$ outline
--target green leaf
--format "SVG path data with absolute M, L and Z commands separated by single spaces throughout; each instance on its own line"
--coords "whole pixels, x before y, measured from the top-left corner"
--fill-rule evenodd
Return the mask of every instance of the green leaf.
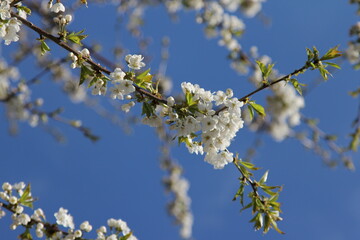
M 353 97 L 357 97 L 360 93 L 360 86 L 359 88 L 353 91 L 351 91 L 350 90 L 349 95 Z
M 274 64 L 269 64 L 266 66 L 260 61 L 256 61 L 256 62 L 258 65 L 262 73 L 263 79 L 265 81 L 267 81 L 267 79 L 270 75 L 274 66 Z
M 124 236 L 120 237 L 120 240 L 127 240 L 132 234 L 132 232 L 129 233 Z
M 264 74 L 265 70 L 266 72 L 266 68 L 265 64 L 260 61 L 256 61 L 256 62 L 260 69 L 263 74 Z
M 360 69 L 360 62 L 356 64 L 352 67 L 355 69 L 356 70 Z
M 81 69 L 80 76 L 79 86 L 82 85 L 88 76 L 92 76 L 94 75 L 93 70 L 89 68 L 85 65 L 83 65 L 85 64 L 81 65 Z M 94 84 L 96 81 L 93 80 L 95 79 L 91 80 L 95 82 L 91 83 Z
M 336 141 L 338 137 L 336 135 L 332 135 L 328 134 L 324 136 L 324 139 L 330 141 Z
M 328 52 L 320 59 L 321 61 L 326 60 L 337 58 L 337 57 L 342 56 L 342 55 L 341 51 L 338 51 L 338 47 L 340 46 L 336 46 L 328 50 Z
M 249 103 L 250 105 L 260 116 L 265 117 L 266 115 L 264 107 L 260 106 L 262 105 L 256 104 L 254 101 L 250 101 Z
M 15 7 L 19 10 L 23 10 L 27 15 L 31 15 L 31 10 L 25 6 L 17 6 Z
M 274 210 L 279 211 L 280 211 L 280 203 L 276 202 L 269 202 L 268 204 L 272 206 Z
M 268 173 L 270 171 L 267 170 L 264 174 L 259 181 L 260 184 L 262 184 L 266 182 L 267 181 Z
M 240 201 L 242 204 L 243 206 L 243 200 L 242 202 L 243 198 L 244 188 L 244 184 L 241 184 L 233 199 L 231 200 L 234 201 L 239 197 L 240 197 Z
M 47 44 L 46 44 L 45 40 L 40 40 L 41 55 L 43 55 L 47 52 L 51 50 Z
M 354 133 L 350 135 L 352 137 L 351 141 L 349 145 L 349 149 L 355 152 L 357 151 L 358 147 L 360 144 L 360 127 L 358 127 Z
M 249 162 L 239 161 L 240 164 L 249 169 L 253 170 L 257 170 L 260 168 L 255 167 L 255 165 Z
M 276 202 L 278 200 L 279 194 L 278 194 L 276 195 L 275 195 L 271 197 L 270 197 L 269 201 L 272 202 Z
M 277 193 L 272 191 L 267 188 L 263 188 L 262 186 L 262 190 L 269 195 L 272 196 L 276 195 Z
M 155 115 L 155 110 L 153 106 L 153 105 L 150 104 L 146 102 L 144 102 L 142 108 L 142 115 L 146 115 L 148 117 L 152 117 L 150 116 Z
M 337 64 L 329 62 L 323 62 L 326 64 L 332 67 L 339 69 L 341 69 L 341 67 Z
M 151 69 L 150 68 L 146 70 L 137 76 L 136 78 L 140 80 L 147 76 Z
M 66 38 L 67 39 L 75 43 L 80 45 L 81 47 L 82 45 L 81 41 L 87 37 L 89 35 L 83 35 L 84 30 L 82 30 L 78 32 L 73 32 L 67 35 Z
M 311 62 L 314 57 L 314 55 L 312 51 L 308 48 L 306 48 L 306 50 L 308 58 L 308 62 Z
M 196 101 L 193 101 L 193 97 L 192 93 L 188 92 L 186 92 L 185 96 L 186 100 L 186 104 L 189 106 L 191 106 L 197 103 Z
M 276 221 L 274 221 L 274 220 L 270 218 L 270 221 L 272 226 L 277 232 L 281 234 L 286 234 L 278 228 Z
M 319 52 L 315 46 L 313 46 L 313 50 L 314 58 L 313 56 L 314 60 L 318 60 L 319 58 Z
M 306 84 L 302 84 L 300 83 L 295 79 L 290 79 L 289 81 L 291 82 L 297 92 L 301 95 L 302 95 L 302 90 L 301 86 L 306 86 Z
M 250 116 L 250 119 L 253 120 L 254 116 L 254 111 L 252 107 L 250 106 L 252 105 L 247 105 Z
M 153 76 L 150 73 L 149 75 L 150 69 L 149 67 L 149 69 L 145 71 L 136 77 L 135 84 L 142 88 L 147 89 L 151 86 Z
M 328 75 L 332 75 L 327 71 L 329 70 L 327 70 L 323 67 L 319 67 L 319 69 L 320 73 L 324 80 L 328 80 Z
M 253 203 L 254 202 L 250 202 L 250 203 L 243 207 L 240 211 L 240 212 L 249 208 L 252 207 Z M 250 221 L 251 223 L 251 220 Z
M 264 224 L 263 233 L 267 233 L 270 229 L 270 224 L 271 226 L 270 222 L 270 218 L 268 214 L 265 214 L 264 220 Z
M 32 185 L 28 184 L 25 189 L 19 200 L 19 202 L 23 205 L 28 207 L 33 208 L 33 199 L 31 195 L 31 186 Z
M 18 236 L 19 239 L 26 240 L 24 239 L 28 240 L 32 240 L 33 238 L 30 232 L 30 229 L 28 228 L 26 228 L 25 232 L 24 232 Z
M 258 230 L 262 228 L 264 223 L 263 217 L 261 213 L 257 213 L 256 217 L 255 215 L 255 220 L 254 227 L 257 231 Z

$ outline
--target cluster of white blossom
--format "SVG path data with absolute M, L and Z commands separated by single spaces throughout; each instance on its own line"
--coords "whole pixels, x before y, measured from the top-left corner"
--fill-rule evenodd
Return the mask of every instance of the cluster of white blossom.
M 26 187 L 24 183 L 22 182 L 11 185 L 10 183 L 6 182 L 2 184 L 2 191 L 0 191 L 0 198 L 11 205 L 13 213 L 11 217 L 12 219 L 12 224 L 10 225 L 10 229 L 14 230 L 19 226 L 25 226 L 31 221 L 31 217 L 27 214 L 23 212 L 24 208 L 19 201 L 20 197 L 23 195 L 25 187 Z M 5 211 L 0 209 L 0 216 L 5 216 Z M 28 196 L 31 197 L 31 195 Z
M 31 195 L 30 188 L 23 182 L 12 184 L 6 182 L 2 184 L 2 191 L 0 191 L 0 200 L 5 201 L 0 203 L 0 219 L 6 215 L 6 210 L 1 208 L 6 204 L 6 209 L 12 213 L 12 222 L 10 229 L 14 230 L 21 226 L 28 228 L 35 226 L 35 233 L 38 238 L 42 238 L 51 234 L 51 239 L 62 240 L 75 240 L 83 237 L 84 232 L 91 232 L 92 227 L 87 220 L 81 223 L 79 229 L 75 229 L 75 225 L 72 216 L 69 214 L 67 209 L 61 208 L 54 215 L 57 226 L 62 226 L 68 229 L 68 231 L 63 231 L 44 221 L 46 220 L 45 215 L 42 209 L 36 209 L 31 216 L 25 213 L 23 208 L 34 201 Z M 126 222 L 121 219 L 117 220 L 110 218 L 107 223 L 110 230 L 109 233 L 104 225 L 97 230 L 97 236 L 96 240 L 116 240 L 120 237 L 126 236 L 126 239 L 131 240 L 138 240 L 132 233 Z
M 132 81 L 126 78 L 126 73 L 120 68 L 116 68 L 110 75 L 111 84 L 114 84 L 110 89 L 110 98 L 115 99 L 124 100 L 124 98 L 131 99 L 130 93 L 131 94 L 136 91 Z M 72 60 L 71 68 L 79 68 L 84 65 L 91 69 L 91 67 L 82 61 L 85 59 L 90 59 L 90 53 L 88 49 L 84 48 L 83 50 L 79 51 L 77 55 L 71 52 L 69 56 Z M 129 68 L 134 70 L 138 70 L 145 66 L 145 63 L 142 62 L 144 58 L 140 55 L 132 55 L 128 54 L 125 58 Z M 93 84 L 92 95 L 106 95 L 107 91 L 107 80 L 99 78 Z M 126 112 L 128 112 L 130 108 L 136 104 L 134 102 L 130 102 L 130 103 L 123 105 L 122 109 Z
M 43 99 L 39 98 L 32 102 L 30 102 L 30 98 L 31 92 L 28 86 L 25 82 L 19 82 L 19 73 L 16 67 L 9 67 L 5 61 L 6 60 L 0 59 L 0 101 L 3 101 L 6 105 L 6 110 L 8 118 L 12 120 L 28 121 L 29 125 L 33 127 L 37 126 L 40 120 L 46 121 L 46 118 L 40 119 L 39 115 L 31 111 L 31 107 L 37 107 L 43 105 Z
M 160 114 L 161 117 L 168 117 L 166 122 L 171 125 L 170 128 L 175 131 L 178 138 L 185 143 L 190 153 L 205 154 L 205 161 L 213 165 L 215 169 L 221 169 L 227 164 L 233 161 L 233 153 L 227 149 L 230 145 L 232 139 L 235 137 L 238 130 L 243 127 L 243 122 L 240 108 L 244 105 L 237 98 L 233 98 L 233 92 L 230 88 L 226 92 L 218 91 L 214 93 L 205 90 L 198 85 L 194 85 L 190 83 L 184 82 L 181 85 L 186 99 L 192 99 L 188 101 L 189 108 L 184 112 L 178 110 L 173 98 L 169 96 L 167 106 L 163 108 Z M 212 108 L 216 106 L 224 106 L 221 111 L 217 112 Z
M 239 9 L 242 11 L 244 15 L 251 18 L 255 16 L 260 12 L 262 7 L 262 3 L 266 1 L 267 0 L 221 0 L 220 3 L 229 11 L 233 12 Z
M 86 48 L 83 49 L 77 53 L 77 55 L 72 52 L 69 53 L 69 56 L 73 62 L 72 61 L 71 68 L 80 68 L 82 63 L 81 60 L 85 59 L 83 58 L 89 58 L 90 60 L 90 53 L 88 49 Z
M 166 187 L 166 190 L 174 194 L 174 200 L 168 205 L 168 209 L 171 215 L 175 217 L 177 223 L 181 225 L 180 235 L 186 239 L 190 238 L 192 235 L 193 216 L 190 210 L 191 200 L 188 194 L 189 186 L 189 182 L 181 175 L 182 171 L 180 167 L 174 165 L 170 170 L 170 175 L 163 180 Z
M 273 91 L 273 95 L 267 97 L 267 115 L 270 117 L 266 123 L 266 128 L 275 140 L 281 141 L 287 137 L 291 132 L 291 128 L 300 124 L 300 117 L 301 119 L 300 109 L 305 106 L 304 98 L 296 93 L 295 89 L 291 85 L 290 83 L 284 83 L 286 82 L 273 85 L 269 88 Z M 256 68 L 250 78 L 250 81 L 257 86 L 261 85 L 263 79 L 262 74 L 260 68 Z M 265 65 L 271 64 L 271 58 L 265 55 L 258 58 L 258 61 L 262 62 Z M 265 122 L 261 121 L 251 123 L 250 127 L 255 130 L 256 130 Z M 273 69 L 269 79 L 276 79 L 280 77 L 276 69 Z M 254 54 L 256 55 L 256 49 L 253 49 Z
M 284 86 L 281 84 L 275 84 L 271 88 L 275 94 L 267 98 L 268 108 L 268 112 L 271 117 L 271 122 L 269 131 L 276 141 L 281 141 L 287 137 L 291 132 L 291 128 L 300 124 L 301 122 L 301 118 L 300 109 L 305 106 L 304 98 L 296 93 L 295 89 L 289 84 Z
M 0 40 L 2 39 L 4 40 L 6 45 L 8 45 L 12 42 L 16 42 L 20 39 L 19 38 L 18 32 L 20 31 L 21 22 L 16 18 L 15 17 L 11 17 L 11 8 L 10 3 L 13 1 L 9 0 L 2 0 L 0 4 Z M 20 9 L 18 9 L 18 13 L 21 17 L 26 19 L 26 14 L 24 10 Z M 16 5 L 21 5 L 21 2 Z
M 8 66 L 8 65 L 5 60 L 1 59 L 0 60 L 0 99 L 4 99 L 8 96 L 12 80 L 15 81 L 19 79 L 19 73 L 17 68 Z
M 68 14 L 64 16 L 60 14 L 61 15 L 57 15 L 59 16 L 53 18 L 53 21 L 57 24 L 58 24 L 61 30 L 63 30 L 67 24 L 68 25 L 72 20 L 72 15 Z
M 350 28 L 350 36 L 355 36 L 356 38 L 356 40 L 355 41 L 351 41 L 350 40 L 349 45 L 345 53 L 345 55 L 349 62 L 353 64 L 357 64 L 360 63 L 360 45 L 359 41 L 360 37 L 360 22 L 358 22 Z
M 120 68 L 116 68 L 110 75 L 111 84 L 114 85 L 110 89 L 110 97 L 113 99 L 117 99 L 121 100 L 128 99 L 128 100 L 132 99 L 131 94 L 135 92 L 135 88 L 133 84 L 134 84 L 132 80 L 128 79 L 126 73 Z M 127 54 L 125 58 L 129 68 L 133 70 L 139 70 L 145 66 L 145 62 L 144 64 L 142 55 L 138 55 L 134 54 L 135 55 Z M 97 79 L 92 90 L 92 95 L 106 95 L 107 89 L 107 82 L 101 79 Z M 122 105 L 121 109 L 125 112 L 129 112 L 129 111 L 135 104 L 134 100 Z
M 221 38 L 219 41 L 219 45 L 227 47 L 230 51 L 235 51 L 240 49 L 241 47 L 237 39 L 237 36 L 241 35 L 245 28 L 245 23 L 235 15 L 231 15 L 225 12 L 224 8 L 217 2 L 213 1 L 205 5 L 203 13 L 197 17 L 197 22 L 206 24 L 206 32 L 208 36 L 214 37 L 220 34 Z

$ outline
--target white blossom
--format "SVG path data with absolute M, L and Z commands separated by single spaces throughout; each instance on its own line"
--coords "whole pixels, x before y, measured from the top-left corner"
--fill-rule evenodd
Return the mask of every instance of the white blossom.
M 84 221 L 82 224 L 81 222 L 80 229 L 84 231 L 89 232 L 92 230 L 92 226 L 90 225 L 88 221 Z
M 130 110 L 135 104 L 135 102 L 133 101 L 130 102 L 126 104 L 123 104 L 121 107 L 122 111 L 126 112 L 126 113 L 130 111 Z
M 2 184 L 2 189 L 5 191 L 11 191 L 12 189 L 12 185 L 10 183 L 6 182 Z
M 123 69 L 119 68 L 117 68 L 113 71 L 115 72 L 110 73 L 110 77 L 112 80 L 112 82 L 113 84 L 118 83 L 122 80 L 124 80 L 124 78 L 126 75 L 126 73 L 121 70 Z
M 128 67 L 133 69 L 138 70 L 145 66 L 145 63 L 142 62 L 144 58 L 142 55 L 133 55 L 129 54 L 127 55 L 126 55 L 125 59 L 128 64 Z
M 55 217 L 57 221 L 56 222 L 56 223 L 65 227 L 69 227 L 70 229 L 74 229 L 73 217 L 69 214 L 68 215 L 68 210 L 61 207 L 58 212 L 54 214 Z
M 10 3 L 7 1 L 2 1 L 0 5 L 0 17 L 2 20 L 6 20 L 10 18 L 11 17 L 10 10 Z
M 175 103 L 175 99 L 171 96 L 167 98 L 167 104 L 169 107 L 173 107 Z
M 65 12 L 65 6 L 60 2 L 59 2 L 55 3 L 55 4 L 51 6 L 50 11 L 57 13 L 61 12 Z
M 9 203 L 13 205 L 15 205 L 16 204 L 18 200 L 16 196 L 11 196 L 9 199 Z

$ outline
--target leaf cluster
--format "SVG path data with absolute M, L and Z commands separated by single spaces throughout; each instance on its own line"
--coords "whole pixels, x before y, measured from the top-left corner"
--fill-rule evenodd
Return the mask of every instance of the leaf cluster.
M 87 37 L 89 35 L 81 34 L 86 30 L 82 30 L 78 32 L 73 32 L 69 34 L 66 34 L 65 39 L 66 40 L 68 40 L 72 42 L 81 46 L 83 45 L 81 41 Z
M 278 201 L 279 193 L 283 188 L 279 186 L 268 186 L 266 183 L 268 175 L 268 171 L 266 171 L 259 181 L 252 180 L 253 174 L 251 171 L 255 171 L 259 169 L 254 164 L 247 162 L 241 161 L 243 160 L 236 158 L 234 159 L 234 163 L 240 172 L 242 176 L 239 178 L 240 182 L 240 186 L 233 199 L 233 202 L 239 198 L 240 203 L 242 207 L 241 211 L 251 208 L 253 217 L 250 221 L 254 224 L 254 229 L 258 230 L 262 228 L 264 233 L 266 233 L 272 228 L 276 230 L 279 234 L 285 234 L 277 227 L 277 222 L 283 219 L 278 215 L 281 213 L 280 204 Z M 251 185 L 252 190 L 247 195 L 250 200 L 248 204 L 244 205 L 245 186 Z M 260 195 L 259 191 L 264 192 Z
M 340 69 L 340 66 L 335 63 L 329 62 L 324 62 L 324 63 L 321 61 L 325 61 L 337 58 L 338 57 L 342 56 L 342 52 L 338 51 L 338 46 L 335 46 L 327 51 L 322 57 L 320 57 L 319 52 L 314 46 L 312 50 L 307 48 L 306 49 L 308 58 L 306 64 L 306 68 L 311 68 L 311 70 L 318 69 L 320 73 L 324 80 L 328 80 L 328 75 L 332 76 L 331 75 L 330 73 L 326 68 L 329 66 Z
M 260 61 L 256 61 L 257 64 L 262 74 L 263 82 L 265 84 L 266 84 L 268 83 L 268 79 L 270 75 L 272 72 L 272 70 L 275 64 L 270 64 L 266 65 Z

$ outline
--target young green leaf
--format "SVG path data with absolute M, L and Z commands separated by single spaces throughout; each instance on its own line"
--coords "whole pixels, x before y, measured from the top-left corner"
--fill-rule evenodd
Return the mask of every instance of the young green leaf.
M 266 115 L 264 107 L 260 106 L 262 105 L 256 104 L 254 101 L 250 101 L 249 103 L 250 105 L 260 116 L 265 117 Z
M 24 11 L 27 15 L 31 15 L 31 10 L 25 6 L 16 6 L 17 9 L 20 10 Z
M 328 80 L 328 75 L 331 75 L 328 70 L 327 70 L 323 67 L 319 67 L 319 69 L 320 73 L 324 80 Z
M 306 86 L 306 84 L 302 84 L 300 83 L 295 79 L 290 79 L 290 81 L 294 87 L 297 92 L 301 95 L 302 95 L 302 90 L 301 86 Z
M 45 40 L 41 39 L 43 40 L 40 40 L 41 46 L 40 44 L 41 51 L 41 55 L 47 54 L 45 53 L 51 50 L 47 44 L 46 44 Z
M 337 58 L 337 57 L 342 56 L 342 55 L 341 51 L 338 51 L 338 47 L 340 46 L 336 46 L 332 48 L 328 50 L 328 51 L 324 56 L 320 58 L 321 61 L 326 60 Z
M 244 190 L 244 186 L 245 185 L 241 184 L 238 190 L 232 200 L 235 201 L 239 196 L 240 198 L 240 202 L 243 197 Z
M 140 80 L 144 78 L 146 76 L 147 76 L 151 69 L 150 68 L 146 70 L 137 76 L 136 78 Z
M 89 68 L 85 65 L 84 64 L 81 66 L 80 77 L 79 86 L 82 85 L 88 76 L 92 76 L 94 75 L 93 70 Z M 96 82 L 95 80 L 94 84 Z
M 350 90 L 349 95 L 353 97 L 357 97 L 360 93 L 360 86 L 359 88 L 353 91 L 351 91 Z
M 260 168 L 255 167 L 255 165 L 249 162 L 239 161 L 237 162 L 239 163 L 245 167 L 251 170 L 257 170 Z
M 267 80 L 271 73 L 274 66 L 274 64 L 268 64 L 266 67 L 265 64 L 260 61 L 256 61 L 256 62 L 258 65 L 262 73 L 263 81 L 267 82 Z
M 146 102 L 144 102 L 142 108 L 142 115 L 147 115 L 145 116 L 150 117 L 155 114 L 155 111 L 154 106 Z
M 354 133 L 349 136 L 351 136 L 351 140 L 349 145 L 349 149 L 355 152 L 357 151 L 358 147 L 360 144 L 360 127 L 358 127 Z
M 314 53 L 308 48 L 306 48 L 306 50 L 308 58 L 308 62 L 311 62 L 314 57 Z
M 66 38 L 67 39 L 81 46 L 82 46 L 82 45 L 81 41 L 87 37 L 88 35 L 81 34 L 85 31 L 83 30 L 82 30 L 78 32 L 73 32 L 67 35 Z
M 260 184 L 262 184 L 266 182 L 267 181 L 268 173 L 270 171 L 266 171 L 259 181 Z
M 254 111 L 252 106 L 251 105 L 247 105 L 250 116 L 250 120 L 253 120 L 254 116 Z
M 32 185 L 28 184 L 25 189 L 19 200 L 19 202 L 23 205 L 28 207 L 33 208 L 33 200 L 34 200 L 31 195 L 31 186 Z
M 323 62 L 326 64 L 332 67 L 339 69 L 341 69 L 341 67 L 337 64 L 329 62 Z

